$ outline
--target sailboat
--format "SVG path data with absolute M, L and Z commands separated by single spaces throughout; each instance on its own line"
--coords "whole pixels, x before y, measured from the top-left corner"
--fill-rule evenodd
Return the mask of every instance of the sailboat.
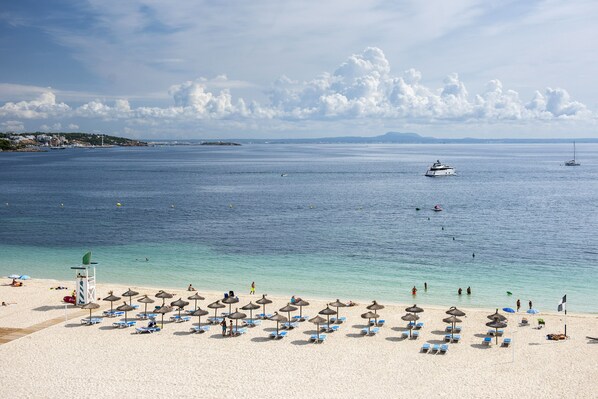
M 565 166 L 580 166 L 580 163 L 576 162 L 575 155 L 576 155 L 575 146 L 575 142 L 573 142 L 574 148 L 573 159 L 569 161 L 565 162 Z

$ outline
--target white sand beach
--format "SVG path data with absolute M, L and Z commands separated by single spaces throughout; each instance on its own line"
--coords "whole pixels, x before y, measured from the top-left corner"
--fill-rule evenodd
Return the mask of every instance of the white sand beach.
M 189 334 L 189 328 L 197 323 L 197 317 L 186 323 L 166 322 L 162 331 L 152 334 L 134 334 L 134 328 L 116 329 L 111 326 L 114 319 L 106 319 L 98 325 L 84 327 L 79 320 L 89 312 L 68 306 L 66 312 L 61 300 L 71 290 L 55 291 L 49 287 L 61 285 L 72 287 L 72 282 L 49 280 L 28 280 L 23 287 L 0 286 L 0 301 L 17 303 L 0 307 L 0 373 L 5 397 L 18 398 L 92 397 L 97 398 L 125 397 L 134 398 L 163 396 L 189 398 L 253 397 L 257 398 L 304 397 L 346 398 L 351 397 L 411 397 L 508 398 L 531 397 L 554 398 L 598 398 L 598 344 L 591 343 L 585 336 L 598 336 L 598 316 L 594 314 L 571 314 L 567 315 L 568 341 L 546 341 L 546 333 L 563 333 L 564 314 L 554 312 L 531 316 L 523 314 L 507 315 L 509 322 L 504 335 L 513 339 L 513 347 L 482 346 L 488 315 L 496 309 L 461 309 L 467 313 L 462 322 L 461 342 L 450 344 L 447 354 L 420 353 L 423 343 L 443 343 L 446 311 L 452 304 L 447 303 L 445 309 L 424 307 L 420 321 L 425 323 L 417 340 L 399 338 L 407 323 L 401 319 L 408 304 L 386 304 L 379 312 L 386 322 L 377 336 L 365 337 L 359 332 L 367 323 L 360 316 L 368 303 L 340 310 L 348 320 L 322 344 L 316 345 L 308 341 L 316 326 L 306 321 L 280 341 L 267 338 L 276 327 L 276 322 L 266 321 L 239 337 L 222 337 L 219 325 L 204 334 Z M 305 297 L 310 304 L 303 312 L 313 316 L 336 298 L 323 301 Z M 104 284 L 98 286 L 98 297 L 104 298 L 111 289 L 118 296 L 130 287 Z M 238 308 L 262 297 L 259 290 L 256 295 L 239 294 Z M 268 314 L 285 305 L 289 299 L 267 296 L 275 302 L 267 307 Z M 200 302 L 201 308 L 221 297 L 221 293 L 201 292 L 207 299 Z M 159 287 L 176 295 L 172 300 L 191 295 L 183 286 L 175 290 Z M 132 287 L 135 291 L 153 296 L 159 288 Z M 98 316 L 111 305 L 107 302 L 97 301 L 102 307 L 93 313 Z M 531 326 L 518 327 L 518 322 L 524 315 L 531 321 Z M 538 331 L 535 321 L 540 316 L 547 325 Z M 51 326 L 39 329 L 39 324 L 54 319 Z M 138 325 L 146 325 L 147 321 L 138 321 Z

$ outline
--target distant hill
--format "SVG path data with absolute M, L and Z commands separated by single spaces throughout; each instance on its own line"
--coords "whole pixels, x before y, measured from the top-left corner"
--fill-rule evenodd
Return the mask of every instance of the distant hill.
M 0 150 L 5 151 L 38 151 L 47 148 L 53 148 L 58 147 L 62 148 L 71 147 L 91 147 L 132 146 L 147 146 L 147 143 L 141 141 L 120 137 L 102 134 L 74 133 L 56 133 L 32 132 L 30 133 L 0 133 Z

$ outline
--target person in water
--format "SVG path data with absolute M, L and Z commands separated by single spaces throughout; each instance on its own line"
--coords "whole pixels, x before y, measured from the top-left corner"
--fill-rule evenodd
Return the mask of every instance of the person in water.
M 467 295 L 471 295 L 471 289 L 468 285 L 467 291 Z
M 521 303 L 519 299 L 518 299 L 516 303 L 517 312 L 519 312 L 521 305 Z
M 196 291 L 196 289 L 191 285 L 193 284 L 189 284 L 188 289 L 187 287 L 187 291 Z
M 414 286 L 412 289 L 412 295 L 416 295 L 417 291 L 417 288 Z
M 532 302 L 533 301 L 529 300 L 529 308 L 531 311 L 532 307 Z
M 458 295 L 462 295 L 462 288 L 459 288 L 458 291 Z
M 425 282 L 424 285 L 424 290 L 427 291 L 428 285 L 427 287 L 427 282 Z
M 256 294 L 255 293 L 255 282 L 252 282 L 250 290 L 250 295 Z

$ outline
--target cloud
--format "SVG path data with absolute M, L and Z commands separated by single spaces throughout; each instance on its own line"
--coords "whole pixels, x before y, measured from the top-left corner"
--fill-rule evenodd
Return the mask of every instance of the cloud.
M 0 122 L 1 129 L 2 131 L 7 132 L 14 132 L 23 131 L 24 129 L 24 125 L 22 122 L 13 120 L 9 120 L 1 123 Z
M 324 72 L 308 81 L 297 81 L 284 76 L 274 81 L 267 93 L 269 102 L 264 104 L 240 98 L 234 99 L 230 89 L 239 83 L 229 80 L 224 74 L 212 79 L 201 78 L 171 86 L 168 92 L 174 104 L 166 107 L 133 107 L 126 98 L 113 101 L 94 100 L 75 107 L 57 101 L 54 93 L 48 89 L 32 101 L 7 102 L 0 109 L 0 117 L 20 119 L 63 119 L 80 118 L 88 120 L 119 121 L 129 125 L 168 126 L 215 121 L 239 121 L 247 125 L 263 123 L 268 120 L 290 123 L 315 121 L 328 122 L 359 120 L 382 120 L 412 124 L 459 123 L 491 124 L 508 122 L 531 123 L 535 121 L 566 120 L 596 120 L 596 115 L 583 104 L 572 99 L 567 91 L 562 88 L 538 90 L 529 102 L 523 102 L 516 91 L 504 88 L 502 82 L 496 79 L 489 81 L 481 93 L 471 95 L 457 73 L 448 74 L 440 87 L 434 88 L 422 84 L 422 73 L 411 68 L 398 75 L 392 73 L 390 64 L 381 49 L 369 46 L 363 52 L 351 55 L 332 72 Z M 50 130 L 56 130 L 53 126 L 43 125 Z

